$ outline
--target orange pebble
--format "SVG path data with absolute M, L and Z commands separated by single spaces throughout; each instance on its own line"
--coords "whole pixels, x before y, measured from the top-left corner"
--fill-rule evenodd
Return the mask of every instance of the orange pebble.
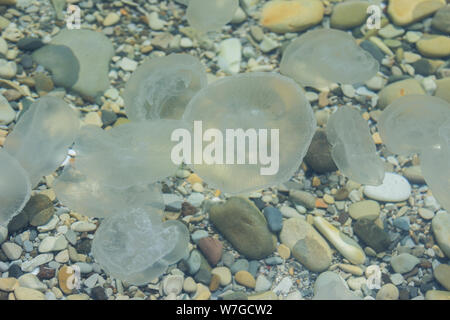
M 316 201 L 315 206 L 316 204 L 316 208 L 321 208 L 325 209 L 329 207 L 328 206 L 324 201 L 323 199 L 317 198 Z

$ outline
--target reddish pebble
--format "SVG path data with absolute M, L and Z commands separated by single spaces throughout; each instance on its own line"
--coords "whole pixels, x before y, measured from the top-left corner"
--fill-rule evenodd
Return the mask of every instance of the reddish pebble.
M 220 260 L 222 256 L 223 248 L 223 244 L 218 240 L 214 238 L 210 237 L 206 237 L 199 240 L 197 245 L 211 266 L 215 266 Z

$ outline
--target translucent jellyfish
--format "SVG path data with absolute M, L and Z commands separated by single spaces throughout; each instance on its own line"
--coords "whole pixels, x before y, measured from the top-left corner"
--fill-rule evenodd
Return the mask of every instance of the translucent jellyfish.
M 198 93 L 187 106 L 184 119 L 194 124 L 194 149 L 200 144 L 195 136 L 211 142 L 201 151 L 195 150 L 191 167 L 210 185 L 232 194 L 254 190 L 279 184 L 288 181 L 299 167 L 311 141 L 316 128 L 316 122 L 311 107 L 302 90 L 295 82 L 288 78 L 274 73 L 251 73 L 227 77 L 216 81 Z M 198 132 L 203 129 L 204 135 Z
M 379 120 L 378 125 L 379 133 L 383 142 L 391 152 L 407 156 L 416 153 L 420 153 L 423 149 L 428 148 L 437 143 L 438 139 L 438 130 L 450 117 L 450 104 L 444 100 L 436 97 L 423 95 L 408 95 L 397 99 L 384 110 Z
M 206 86 L 207 82 L 205 69 L 200 61 L 195 57 L 185 54 L 172 54 L 168 56 L 155 58 L 148 60 L 140 66 L 133 74 L 127 83 L 124 93 L 125 109 L 128 118 L 133 121 L 138 121 L 163 118 L 164 119 L 181 119 L 186 106 L 196 92 Z
M 339 169 L 350 179 L 362 184 L 375 185 L 379 185 L 383 182 L 384 176 L 384 167 L 383 163 L 376 152 L 376 147 L 371 136 L 368 124 L 361 116 L 359 112 L 349 106 L 343 106 L 338 109 L 330 118 L 327 124 L 327 138 L 332 147 L 331 153 L 334 161 Z
M 194 28 L 199 31 L 207 32 L 212 31 L 216 31 L 220 29 L 229 22 L 231 21 L 239 5 L 239 0 L 189 0 L 188 6 L 186 14 L 189 24 Z
M 65 167 L 62 173 L 54 182 L 53 188 L 58 199 L 62 204 L 81 214 L 92 217 L 103 218 L 111 216 L 117 213 L 122 213 L 135 208 L 147 210 L 157 210 L 161 212 L 165 208 L 160 185 L 156 184 L 138 185 L 122 188 L 104 184 L 91 176 L 81 173 L 70 165 Z
M 420 155 L 422 173 L 434 196 L 443 207 L 448 211 L 450 211 L 450 116 L 446 123 L 441 126 L 438 131 L 439 136 L 436 143 L 426 148 Z
M 133 285 L 143 285 L 163 274 L 168 265 L 178 262 L 188 254 L 189 232 L 185 225 L 178 221 L 167 221 L 163 223 L 159 214 L 155 212 L 139 209 L 127 210 L 125 214 L 117 214 L 104 220 L 96 232 L 92 246 L 92 253 L 95 259 L 102 267 L 107 272 L 112 276 Z
M 171 135 L 174 130 L 181 128 L 187 128 L 185 121 L 160 119 L 150 121 L 130 122 L 106 131 L 94 126 L 86 126 L 81 129 L 73 148 L 76 152 L 74 167 L 84 174 L 97 180 L 99 183 L 122 188 L 137 185 L 153 183 L 173 174 L 178 166 L 171 161 L 171 152 L 172 148 Z
M 34 102 L 19 120 L 11 134 L 9 134 L 5 142 L 5 149 L 11 155 L 16 158 L 28 174 L 32 187 L 36 186 L 40 179 L 56 170 L 67 156 L 68 147 L 72 144 L 79 128 L 79 120 L 77 114 L 60 98 L 49 96 L 44 96 Z
M 3 150 L 0 150 L 0 225 L 6 226 L 11 219 L 16 215 L 21 212 L 31 196 L 31 185 L 27 174 L 16 159 Z
M 309 86 L 317 88 L 326 88 L 332 83 L 354 84 L 363 83 L 375 76 L 379 69 L 379 64 L 368 52 L 360 48 L 351 35 L 343 31 L 328 29 L 317 29 L 306 33 L 291 42 L 285 50 L 281 61 L 280 68 L 281 73 L 292 78 L 303 86 Z

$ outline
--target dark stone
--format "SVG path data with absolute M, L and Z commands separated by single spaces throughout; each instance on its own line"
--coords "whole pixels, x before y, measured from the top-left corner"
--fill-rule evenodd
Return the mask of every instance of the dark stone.
M 260 198 L 250 198 L 251 201 L 255 204 L 258 209 L 262 211 L 266 206 L 266 203 Z
M 53 278 L 54 278 L 56 271 L 55 269 L 47 267 L 41 265 L 40 268 L 39 272 L 37 275 L 37 277 L 41 280 L 49 280 Z
M 53 81 L 56 85 L 65 87 L 66 88 L 70 88 L 77 82 L 79 74 L 80 66 L 78 61 L 70 48 L 63 45 L 47 45 L 32 53 L 32 56 L 34 61 L 52 72 L 52 77 Z
M 24 54 L 21 58 L 20 63 L 24 69 L 31 69 L 33 66 L 33 61 L 31 56 L 27 54 Z
M 18 278 L 24 274 L 19 265 L 15 264 L 13 264 L 9 267 L 8 271 L 9 277 Z
M 404 80 L 411 79 L 411 77 L 407 75 L 391 75 L 388 79 L 388 83 L 386 84 L 389 84 L 400 81 Z
M 399 299 L 402 300 L 408 300 L 410 299 L 410 295 L 409 291 L 405 288 L 401 288 L 399 291 Z
M 360 219 L 354 224 L 353 229 L 357 236 L 367 245 L 373 249 L 378 252 L 386 251 L 389 247 L 390 243 L 390 239 L 388 234 L 382 229 L 372 221 L 367 219 Z
M 339 215 L 338 220 L 338 222 L 342 225 L 344 225 L 347 220 L 348 220 L 349 216 L 348 212 L 343 212 Z
M 26 37 L 21 39 L 17 42 L 17 47 L 21 50 L 27 50 L 32 51 L 41 48 L 44 44 L 41 40 L 37 38 Z
M 7 227 L 9 232 L 12 233 L 16 232 L 28 226 L 28 222 L 29 223 L 27 215 L 26 215 L 23 210 L 22 212 L 12 218 Z
M 447 5 L 447 6 L 440 8 L 436 13 L 433 18 L 432 23 L 433 28 L 434 28 L 442 32 L 444 32 L 450 34 L 450 5 Z
M 264 208 L 263 213 L 267 221 L 269 229 L 273 232 L 276 233 L 280 232 L 282 228 L 283 224 L 282 214 L 279 209 L 276 208 L 271 206 L 267 206 L 269 207 Z
M 321 129 L 318 129 L 315 134 L 310 145 L 307 153 L 304 159 L 305 163 L 314 171 L 318 173 L 323 173 L 332 172 L 338 170 L 331 156 L 331 146 L 327 139 L 325 130 Z
M 92 240 L 88 239 L 82 239 L 77 243 L 76 248 L 77 252 L 83 254 L 89 254 L 91 251 L 91 244 Z
M 117 119 L 117 115 L 112 111 L 106 110 L 102 110 L 101 113 L 101 119 L 103 123 L 104 126 L 107 126 L 111 125 L 115 123 Z
M 36 73 L 34 77 L 33 78 L 35 82 L 35 87 L 36 91 L 40 94 L 43 93 L 47 93 L 54 89 L 54 85 L 52 79 L 47 75 L 43 73 Z
M 419 60 L 411 64 L 414 68 L 417 75 L 418 74 L 425 76 L 429 76 L 429 75 L 433 74 L 433 68 L 430 62 L 426 59 L 419 59 Z
M 30 225 L 34 226 L 38 226 L 46 224 L 51 218 L 55 212 L 53 203 L 48 196 L 40 194 L 32 196 L 23 210 L 28 217 Z
M 91 293 L 91 297 L 95 300 L 108 300 L 108 298 L 106 294 L 105 289 L 102 287 L 99 286 L 92 288 Z
M 376 45 L 370 41 L 366 40 L 365 39 L 362 43 L 361 41 L 360 47 L 368 52 L 381 64 L 382 60 L 383 59 L 385 55 L 383 51 Z
M 200 270 L 195 274 L 194 278 L 196 282 L 199 282 L 204 284 L 208 287 L 211 281 L 212 275 L 210 271 L 205 269 L 200 268 Z
M 0 301 L 4 301 L 8 300 L 8 293 L 3 291 L 0 291 Z
M 181 206 L 181 212 L 183 216 L 193 215 L 197 213 L 199 210 L 199 209 L 192 205 L 188 202 L 183 202 Z

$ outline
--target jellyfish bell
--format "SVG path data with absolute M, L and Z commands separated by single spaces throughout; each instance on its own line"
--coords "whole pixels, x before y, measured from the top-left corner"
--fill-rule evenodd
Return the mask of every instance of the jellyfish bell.
M 217 31 L 221 29 L 225 25 L 231 21 L 239 6 L 239 0 L 189 0 L 186 15 L 189 24 L 195 29 L 202 32 Z
M 289 180 L 299 167 L 311 141 L 316 127 L 316 122 L 310 105 L 305 97 L 302 89 L 291 79 L 274 73 L 250 73 L 227 77 L 216 81 L 196 94 L 187 107 L 183 119 L 189 123 L 201 122 L 204 138 L 212 143 L 204 148 L 203 155 L 213 161 L 196 161 L 195 154 L 201 159 L 202 155 L 195 152 L 191 166 L 208 184 L 230 194 L 242 193 L 280 184 Z

